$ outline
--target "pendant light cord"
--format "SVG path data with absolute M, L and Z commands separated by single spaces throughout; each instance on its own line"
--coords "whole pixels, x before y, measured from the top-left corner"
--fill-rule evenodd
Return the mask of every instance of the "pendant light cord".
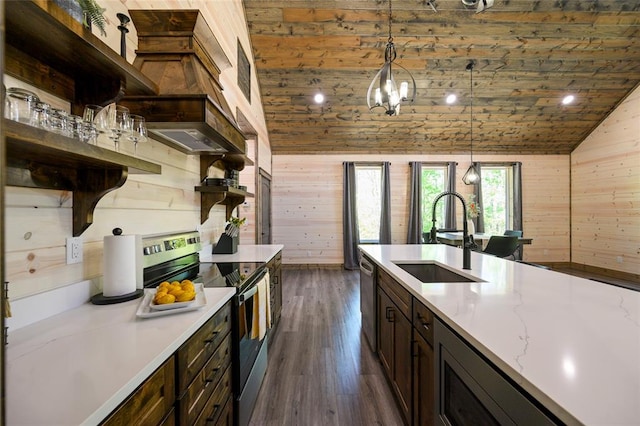
M 389 20 L 388 27 L 389 33 L 388 42 L 391 43 L 393 42 L 392 31 L 392 0 L 389 0 Z
M 471 161 L 472 166 L 473 164 L 473 61 L 468 66 L 470 70 L 470 139 L 471 155 L 470 154 Z

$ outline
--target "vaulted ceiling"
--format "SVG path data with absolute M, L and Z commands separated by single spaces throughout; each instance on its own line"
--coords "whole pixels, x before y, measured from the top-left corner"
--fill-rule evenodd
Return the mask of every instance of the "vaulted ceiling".
M 274 153 L 468 153 L 470 146 L 470 72 L 465 69 L 470 60 L 476 61 L 473 76 L 473 152 L 516 154 L 568 154 L 640 83 L 640 0 L 496 0 L 494 5 L 480 13 L 456 0 L 394 0 L 392 4 L 392 35 L 398 54 L 395 63 L 410 70 L 416 81 L 417 97 L 413 103 L 402 107 L 398 117 L 368 109 L 366 97 L 368 86 L 384 61 L 384 50 L 388 37 L 388 2 L 384 0 L 244 0 L 255 63 L 271 146 Z M 323 91 L 327 100 L 320 106 L 312 98 L 317 91 Z M 446 105 L 445 96 L 450 93 L 458 95 L 458 104 Z M 570 93 L 576 96 L 575 103 L 562 106 L 561 99 Z

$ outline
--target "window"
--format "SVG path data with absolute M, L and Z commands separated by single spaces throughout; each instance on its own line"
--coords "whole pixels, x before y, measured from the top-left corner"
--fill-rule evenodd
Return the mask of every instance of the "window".
M 484 224 L 484 232 L 489 234 L 498 235 L 502 235 L 506 229 L 513 229 L 514 217 L 513 174 L 511 166 L 488 166 L 482 165 L 482 202 L 481 206 Z
M 421 175 L 422 186 L 421 190 L 422 208 L 422 228 L 423 232 L 429 232 L 432 227 L 432 206 L 436 196 L 446 190 L 447 180 L 447 166 L 427 165 L 422 164 Z M 436 215 L 436 225 L 437 229 L 445 228 L 445 199 L 443 199 L 437 204 Z
M 380 239 L 380 232 L 382 180 L 382 165 L 355 165 L 356 179 L 356 210 L 360 242 L 367 243 L 379 243 Z

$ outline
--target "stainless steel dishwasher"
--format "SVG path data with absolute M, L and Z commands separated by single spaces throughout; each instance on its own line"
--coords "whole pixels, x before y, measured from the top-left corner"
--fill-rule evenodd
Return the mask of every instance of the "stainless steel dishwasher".
M 372 351 L 376 353 L 376 267 L 374 262 L 362 255 L 360 262 L 360 299 L 361 323 L 362 329 Z

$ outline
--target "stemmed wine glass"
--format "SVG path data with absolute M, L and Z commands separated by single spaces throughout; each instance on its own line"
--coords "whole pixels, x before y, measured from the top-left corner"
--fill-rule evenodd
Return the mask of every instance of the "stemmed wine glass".
M 119 142 L 122 135 L 128 133 L 130 126 L 130 118 L 129 109 L 125 107 L 116 105 L 109 112 L 107 120 L 108 120 L 108 127 L 111 132 L 109 138 L 113 140 L 115 147 L 115 151 L 119 153 Z
M 139 115 L 131 114 L 129 119 L 130 123 L 129 127 L 129 131 L 126 138 L 134 143 L 134 157 L 137 152 L 137 144 L 140 142 L 147 142 L 147 129 L 146 125 L 145 118 Z
M 89 104 L 85 106 L 83 114 L 83 119 L 85 123 L 85 130 L 87 142 L 97 144 L 98 135 L 106 133 L 108 130 L 107 118 L 105 114 L 101 112 L 104 107 L 97 105 Z

